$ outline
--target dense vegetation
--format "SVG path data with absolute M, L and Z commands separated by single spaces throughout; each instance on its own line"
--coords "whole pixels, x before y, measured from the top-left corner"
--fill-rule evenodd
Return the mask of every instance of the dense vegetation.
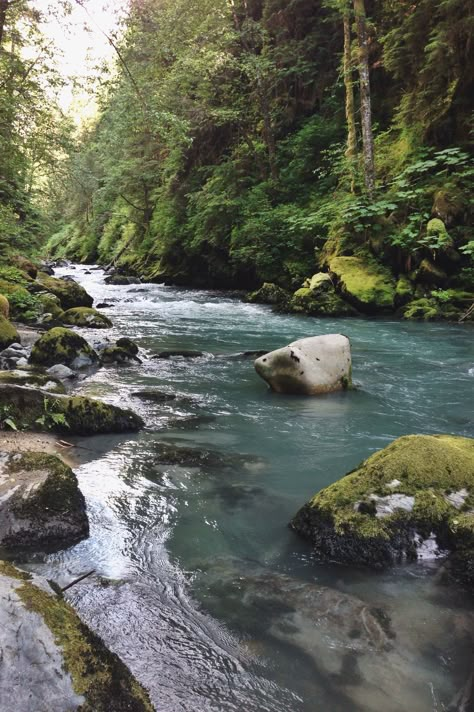
M 102 78 L 99 117 L 78 135 L 54 174 L 49 171 L 47 205 L 41 205 L 49 255 L 110 264 L 150 279 L 200 286 L 255 288 L 266 282 L 275 284 L 270 300 L 297 311 L 337 314 L 355 308 L 369 313 L 400 308 L 411 317 L 457 317 L 471 305 L 474 288 L 474 237 L 472 233 L 474 170 L 469 153 L 473 128 L 474 78 L 474 3 L 470 0 L 177 0 L 131 0 L 123 36 L 117 46 L 116 72 Z M 321 270 L 329 272 L 340 295 L 321 300 L 306 279 Z M 16 211 L 23 230 L 30 232 L 28 220 L 8 195 L 6 211 Z M 371 294 L 360 294 L 359 284 L 374 284 Z M 29 149 L 19 147 L 23 161 Z M 19 192 L 29 192 L 23 181 Z

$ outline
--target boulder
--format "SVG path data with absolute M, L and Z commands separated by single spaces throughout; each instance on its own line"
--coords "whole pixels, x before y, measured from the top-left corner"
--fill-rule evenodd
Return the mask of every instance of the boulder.
M 53 394 L 47 391 L 14 385 L 0 385 L 0 413 L 6 413 L 16 428 L 44 432 L 53 432 L 84 435 L 130 432 L 138 431 L 143 425 L 142 419 L 134 413 L 87 397 Z
M 293 342 L 287 346 L 269 353 L 255 360 L 255 368 L 258 374 L 269 384 L 272 390 L 278 393 L 313 395 L 343 390 L 350 388 L 352 384 L 351 369 L 351 352 L 349 339 L 345 336 L 338 334 L 332 334 L 306 338 Z
M 148 695 L 117 656 L 107 649 L 101 639 L 82 622 L 72 608 L 45 579 L 25 573 L 6 562 L 0 562 L 0 624 L 2 632 L 2 664 L 0 668 L 0 688 L 2 692 L 2 709 L 18 712 L 35 712 L 50 710 L 57 712 L 109 712 L 113 711 L 154 712 Z
M 89 528 L 84 497 L 79 489 L 77 479 L 72 470 L 57 457 L 43 453 L 29 452 L 4 455 L 0 460 L 0 547 L 35 547 L 53 543 L 67 546 L 87 536 L 89 532 Z
M 35 343 L 31 352 L 30 361 L 33 365 L 44 366 L 48 367 L 57 364 L 61 364 L 75 368 L 91 366 L 98 361 L 98 355 L 82 336 L 69 329 L 61 327 L 55 327 L 42 335 Z
M 36 295 L 37 300 L 41 305 L 44 314 L 50 314 L 53 318 L 59 322 L 61 322 L 64 314 L 59 297 L 55 296 L 55 295 L 48 292 L 43 292 Z
M 448 280 L 448 276 L 444 270 L 429 259 L 426 258 L 422 260 L 417 272 L 417 282 L 428 285 L 435 286 L 444 286 Z
M 137 344 L 129 338 L 125 337 L 120 337 L 116 342 L 116 346 L 125 350 L 132 356 L 137 356 L 139 352 L 139 348 Z
M 19 341 L 19 337 L 18 333 L 16 329 L 4 316 L 0 316 L 0 349 L 2 350 L 6 348 L 12 344 Z
M 32 261 L 25 257 L 21 255 L 15 255 L 10 258 L 11 263 L 20 270 L 25 273 L 32 278 L 36 279 L 38 271 L 38 267 Z
M 108 345 L 100 351 L 100 357 L 102 364 L 106 365 L 115 364 L 126 364 L 132 361 L 141 363 L 141 361 L 137 355 L 139 350 L 136 344 L 132 340 L 125 338 L 121 338 L 113 345 Z
M 38 387 L 49 392 L 63 394 L 66 392 L 63 383 L 53 376 L 38 372 L 18 369 L 20 370 L 14 370 L 0 371 L 0 384 L 11 385 L 16 385 L 34 387 Z
M 59 380 L 60 381 L 71 379 L 77 377 L 74 371 L 68 367 L 61 364 L 57 364 L 47 369 L 46 373 L 50 375 L 49 376 Z
M 96 310 L 91 308 L 83 307 L 75 307 L 77 308 L 68 309 L 62 316 L 63 323 L 73 326 L 98 329 L 109 328 L 113 326 L 110 319 Z
M 355 308 L 341 298 L 335 291 L 331 281 L 321 283 L 321 288 L 313 290 L 308 287 L 304 287 L 296 291 L 288 303 L 288 312 L 305 314 L 311 316 L 334 317 L 357 316 L 358 313 Z
M 319 558 L 352 565 L 357 563 L 379 569 L 406 560 L 434 558 L 453 551 L 457 564 L 457 576 L 470 584 L 474 583 L 474 439 L 442 435 L 413 435 L 400 438 L 387 447 L 371 456 L 345 477 L 321 491 L 299 511 L 291 523 L 293 529 L 311 541 Z
M 331 291 L 333 287 L 333 283 L 329 273 L 319 272 L 312 276 L 307 282 L 304 286 L 308 287 L 311 291 L 319 292 L 324 291 Z
M 142 282 L 141 278 L 136 277 L 118 274 L 114 274 L 107 276 L 104 280 L 106 284 L 111 285 L 115 285 L 119 286 L 126 285 L 141 284 Z
M 181 349 L 177 350 L 165 350 L 160 352 L 152 357 L 155 359 L 168 359 L 177 357 L 186 358 L 197 358 L 201 357 L 205 355 L 203 352 L 195 350 L 185 349 Z
M 0 315 L 7 319 L 9 318 L 9 313 L 10 309 L 9 302 L 7 298 L 7 297 L 2 294 L 0 294 Z
M 59 298 L 63 310 L 67 310 L 76 307 L 92 307 L 93 303 L 93 298 L 87 293 L 85 289 L 75 282 L 52 277 L 43 273 L 39 273 L 38 278 L 39 283 L 48 291 Z
M 284 304 L 290 296 L 289 293 L 274 283 L 266 283 L 263 284 L 261 288 L 247 295 L 247 301 L 253 303 L 259 303 L 271 305 L 277 305 Z
M 368 314 L 390 311 L 394 308 L 396 285 L 390 271 L 370 257 L 340 256 L 342 257 L 332 257 L 329 262 L 329 269 L 343 297 L 353 304 L 359 310 Z

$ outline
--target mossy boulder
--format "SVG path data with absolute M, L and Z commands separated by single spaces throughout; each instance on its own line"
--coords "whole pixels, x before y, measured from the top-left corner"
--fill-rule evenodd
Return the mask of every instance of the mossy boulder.
M 331 283 L 331 289 L 313 290 L 310 288 L 302 288 L 296 291 L 288 303 L 288 311 L 312 316 L 331 317 L 336 317 L 353 316 L 357 315 L 356 309 L 346 302 L 335 291 Z
M 381 568 L 403 561 L 454 552 L 466 562 L 464 579 L 468 581 L 474 554 L 474 439 L 442 435 L 413 435 L 400 438 L 387 447 L 371 456 L 345 477 L 321 491 L 297 513 L 291 524 L 293 529 L 311 541 L 318 556 L 322 559 Z
M 38 272 L 38 267 L 32 261 L 25 257 L 21 255 L 15 255 L 10 258 L 10 260 L 13 265 L 33 279 L 36 279 Z
M 9 314 L 10 308 L 9 302 L 6 296 L 0 294 L 0 315 L 7 319 L 9 318 Z
M 408 302 L 413 298 L 414 288 L 408 277 L 402 275 L 398 280 L 396 284 L 395 304 L 398 306 L 402 306 Z
M 417 272 L 417 282 L 427 285 L 436 286 L 442 286 L 446 284 L 448 277 L 445 271 L 439 266 L 427 258 L 422 260 Z
M 2 601 L 0 616 L 3 649 L 8 652 L 2 658 L 2 709 L 23 711 L 49 710 L 75 712 L 153 712 L 153 707 L 147 694 L 118 657 L 107 649 L 102 640 L 83 623 L 72 608 L 49 582 L 42 578 L 25 573 L 6 562 L 0 562 L 0 594 Z
M 19 336 L 17 331 L 15 327 L 4 316 L 0 316 L 0 350 L 6 349 L 9 345 L 20 341 Z
M 410 302 L 402 309 L 401 314 L 404 319 L 409 320 L 416 320 L 431 321 L 435 320 L 454 321 L 458 321 L 461 317 L 465 315 L 469 308 L 474 302 L 474 293 L 461 290 L 448 289 L 450 290 L 437 290 L 431 291 L 430 296 L 417 299 Z M 474 321 L 474 313 L 467 316 L 467 321 Z
M 30 358 L 30 362 L 34 365 L 47 367 L 57 364 L 61 364 L 75 368 L 91 366 L 98 361 L 98 355 L 82 336 L 71 330 L 63 327 L 55 327 L 42 335 L 36 342 L 33 347 Z
M 48 391 L 15 385 L 0 384 L 0 414 L 12 421 L 17 429 L 68 434 L 88 435 L 139 431 L 143 425 L 142 419 L 134 413 L 97 400 L 81 396 L 70 396 L 53 394 Z
M 94 309 L 85 307 L 75 307 L 64 312 L 62 316 L 62 322 L 72 326 L 97 329 L 112 328 L 112 321 L 106 316 Z
M 79 489 L 77 479 L 71 469 L 57 457 L 41 453 L 11 453 L 0 462 L 0 545 L 4 547 L 36 547 L 54 543 L 66 546 L 87 536 L 89 532 L 89 528 L 84 497 Z
M 66 393 L 66 389 L 61 381 L 49 375 L 42 373 L 33 371 L 13 370 L 0 371 L 0 384 L 11 385 L 16 385 L 34 387 L 38 387 L 49 392 L 62 394 Z
M 342 256 L 330 258 L 329 269 L 342 296 L 359 310 L 368 314 L 391 311 L 394 307 L 396 291 L 396 286 L 392 275 L 388 269 L 370 257 Z
M 306 280 L 305 284 L 302 286 L 309 288 L 312 292 L 332 291 L 334 287 L 332 280 L 329 274 L 324 272 L 320 272 L 313 275 L 310 279 Z
M 62 308 L 60 299 L 56 296 L 48 292 L 43 292 L 36 295 L 37 300 L 41 305 L 43 314 L 50 314 L 56 321 L 61 322 L 64 314 L 64 312 Z
M 139 353 L 139 347 L 134 341 L 127 337 L 120 337 L 116 342 L 116 346 L 123 349 L 128 352 L 132 356 L 137 356 Z
M 38 278 L 39 283 L 47 290 L 59 298 L 63 310 L 67 310 L 76 307 L 92 307 L 93 303 L 93 298 L 87 293 L 85 289 L 74 281 L 59 279 L 50 276 L 43 273 L 39 273 Z
M 289 299 L 290 294 L 276 284 L 265 282 L 261 288 L 247 295 L 247 301 L 251 303 L 258 303 L 271 305 L 275 306 L 283 304 Z
M 17 283 L 9 282 L 0 277 L 0 293 L 7 297 L 9 304 L 9 316 L 16 321 L 27 323 L 34 322 L 37 318 L 41 310 L 37 298 L 36 294 L 32 294 L 27 288 Z

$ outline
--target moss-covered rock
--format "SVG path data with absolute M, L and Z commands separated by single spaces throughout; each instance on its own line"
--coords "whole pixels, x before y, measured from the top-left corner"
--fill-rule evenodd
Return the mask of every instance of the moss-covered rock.
M 55 278 L 40 272 L 38 276 L 38 281 L 47 291 L 52 293 L 60 299 L 62 309 L 67 310 L 76 307 L 92 307 L 93 303 L 93 298 L 87 293 L 85 289 L 75 282 Z
M 329 273 L 320 272 L 313 275 L 309 281 L 309 284 L 303 286 L 308 286 L 309 289 L 314 292 L 329 291 L 333 291 L 333 283 Z
M 384 449 L 376 453 L 343 478 L 320 492 L 298 512 L 291 524 L 292 528 L 312 542 L 316 552 L 322 558 L 349 564 L 361 564 L 377 568 L 388 566 L 403 560 L 415 560 L 426 549 L 461 553 L 467 563 L 474 555 L 474 439 L 442 435 L 436 436 L 414 435 L 400 438 Z
M 417 281 L 423 284 L 433 286 L 444 286 L 449 278 L 444 270 L 429 259 L 426 258 L 422 260 L 417 272 Z
M 43 292 L 36 295 L 37 300 L 41 305 L 43 314 L 50 314 L 55 321 L 62 322 L 64 312 L 62 308 L 60 299 L 56 296 L 51 293 L 47 292 Z
M 313 290 L 310 288 L 302 288 L 296 291 L 290 300 L 287 306 L 288 311 L 312 316 L 333 317 L 356 316 L 357 312 L 355 308 L 342 299 L 335 291 L 331 283 L 331 289 Z
M 6 349 L 9 345 L 20 341 L 18 333 L 16 329 L 4 316 L 0 316 L 0 350 Z
M 77 479 L 71 469 L 55 456 L 42 453 L 30 452 L 26 453 L 13 453 L 0 462 L 0 545 L 6 547 L 35 547 L 53 543 L 66 546 L 87 536 L 89 531 L 85 500 L 79 489 Z
M 63 394 L 67 392 L 62 382 L 52 376 L 42 373 L 33 371 L 13 370 L 0 371 L 0 384 L 11 385 L 17 385 L 34 387 L 38 387 L 49 392 Z
M 132 356 L 137 356 L 139 353 L 139 347 L 134 341 L 127 337 L 120 337 L 116 342 L 116 346 L 123 349 L 128 352 Z
M 10 317 L 16 321 L 27 323 L 35 321 L 41 310 L 38 303 L 36 295 L 31 293 L 27 288 L 16 283 L 10 282 L 0 278 L 0 292 L 7 297 L 10 308 Z
M 370 257 L 342 256 L 330 258 L 329 268 L 332 275 L 342 296 L 350 302 L 360 311 L 370 314 L 389 311 L 393 309 L 395 301 L 396 287 L 395 282 L 389 270 Z
M 43 366 L 51 366 L 57 364 L 61 364 L 75 368 L 86 367 L 98 362 L 98 355 L 82 336 L 71 330 L 63 327 L 55 327 L 42 335 L 34 345 L 32 351 L 30 358 L 30 362 L 34 365 Z
M 0 294 L 0 315 L 7 319 L 9 318 L 9 314 L 10 308 L 9 302 L 6 296 Z
M 407 276 L 401 276 L 398 280 L 396 284 L 396 288 L 395 301 L 396 306 L 402 306 L 408 302 L 412 299 L 414 292 L 414 288 Z
M 290 294 L 276 284 L 265 282 L 261 288 L 247 295 L 247 301 L 253 303 L 269 304 L 274 306 L 283 304 L 290 298 Z
M 101 350 L 100 355 L 101 363 L 105 365 L 118 364 L 126 364 L 140 359 L 138 359 L 126 349 L 115 345 L 111 345 Z
M 108 328 L 112 328 L 112 323 L 110 319 L 96 310 L 91 308 L 83 307 L 77 307 L 63 312 L 62 319 L 63 323 L 73 326 L 79 327 L 99 329 Z
M 2 628 L 2 644 L 9 653 L 3 657 L 2 707 L 6 710 L 67 710 L 75 712 L 153 712 L 153 707 L 147 694 L 116 655 L 110 652 L 99 637 L 83 624 L 71 606 L 51 588 L 46 580 L 22 572 L 7 562 L 0 562 L 0 590 L 3 604 L 0 613 L 0 624 Z
M 449 289 L 451 290 L 435 290 L 431 292 L 429 297 L 424 297 L 411 301 L 402 309 L 401 314 L 404 319 L 409 320 L 416 320 L 431 321 L 436 320 L 457 321 L 467 312 L 469 308 L 474 302 L 474 293 L 461 290 Z M 467 317 L 468 321 L 474 321 L 474 313 Z
M 38 272 L 38 267 L 32 261 L 25 257 L 21 255 L 15 255 L 9 258 L 13 265 L 33 279 L 36 279 Z
M 134 413 L 100 401 L 80 396 L 68 396 L 55 394 L 42 390 L 14 385 L 0 385 L 0 415 L 11 420 L 18 429 L 42 432 L 53 432 L 84 435 L 130 432 L 138 431 L 143 425 L 142 419 Z

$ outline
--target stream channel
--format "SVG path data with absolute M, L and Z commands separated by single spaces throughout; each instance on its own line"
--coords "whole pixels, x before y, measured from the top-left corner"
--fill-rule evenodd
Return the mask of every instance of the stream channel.
M 102 368 L 82 383 L 79 392 L 136 410 L 145 419 L 146 429 L 138 435 L 81 439 L 81 463 L 75 470 L 87 502 L 91 525 L 91 537 L 63 552 L 37 554 L 26 562 L 29 568 L 63 584 L 93 567 L 97 574 L 71 589 L 67 598 L 149 690 L 154 704 L 160 712 L 426 712 L 446 710 L 470 672 L 472 608 L 462 590 L 439 581 L 439 566 L 429 560 L 379 573 L 317 563 L 308 544 L 288 530 L 288 521 L 315 492 L 339 478 L 371 454 L 405 433 L 449 433 L 473 437 L 474 361 L 470 326 L 361 319 L 321 319 L 275 314 L 266 306 L 250 305 L 226 294 L 153 285 L 106 286 L 101 270 L 79 267 L 56 270 L 56 276 L 71 274 L 93 295 L 95 302 L 112 305 L 103 310 L 115 323 L 112 331 L 83 331 L 90 342 L 128 335 L 141 347 L 143 364 Z M 254 372 L 252 359 L 235 356 L 246 350 L 273 350 L 301 337 L 338 332 L 351 337 L 355 391 L 312 398 L 273 395 Z M 153 355 L 165 349 L 195 349 L 205 353 L 201 358 L 152 359 Z M 154 389 L 178 396 L 162 403 L 139 399 L 133 393 Z M 162 456 L 181 447 L 182 459 Z

